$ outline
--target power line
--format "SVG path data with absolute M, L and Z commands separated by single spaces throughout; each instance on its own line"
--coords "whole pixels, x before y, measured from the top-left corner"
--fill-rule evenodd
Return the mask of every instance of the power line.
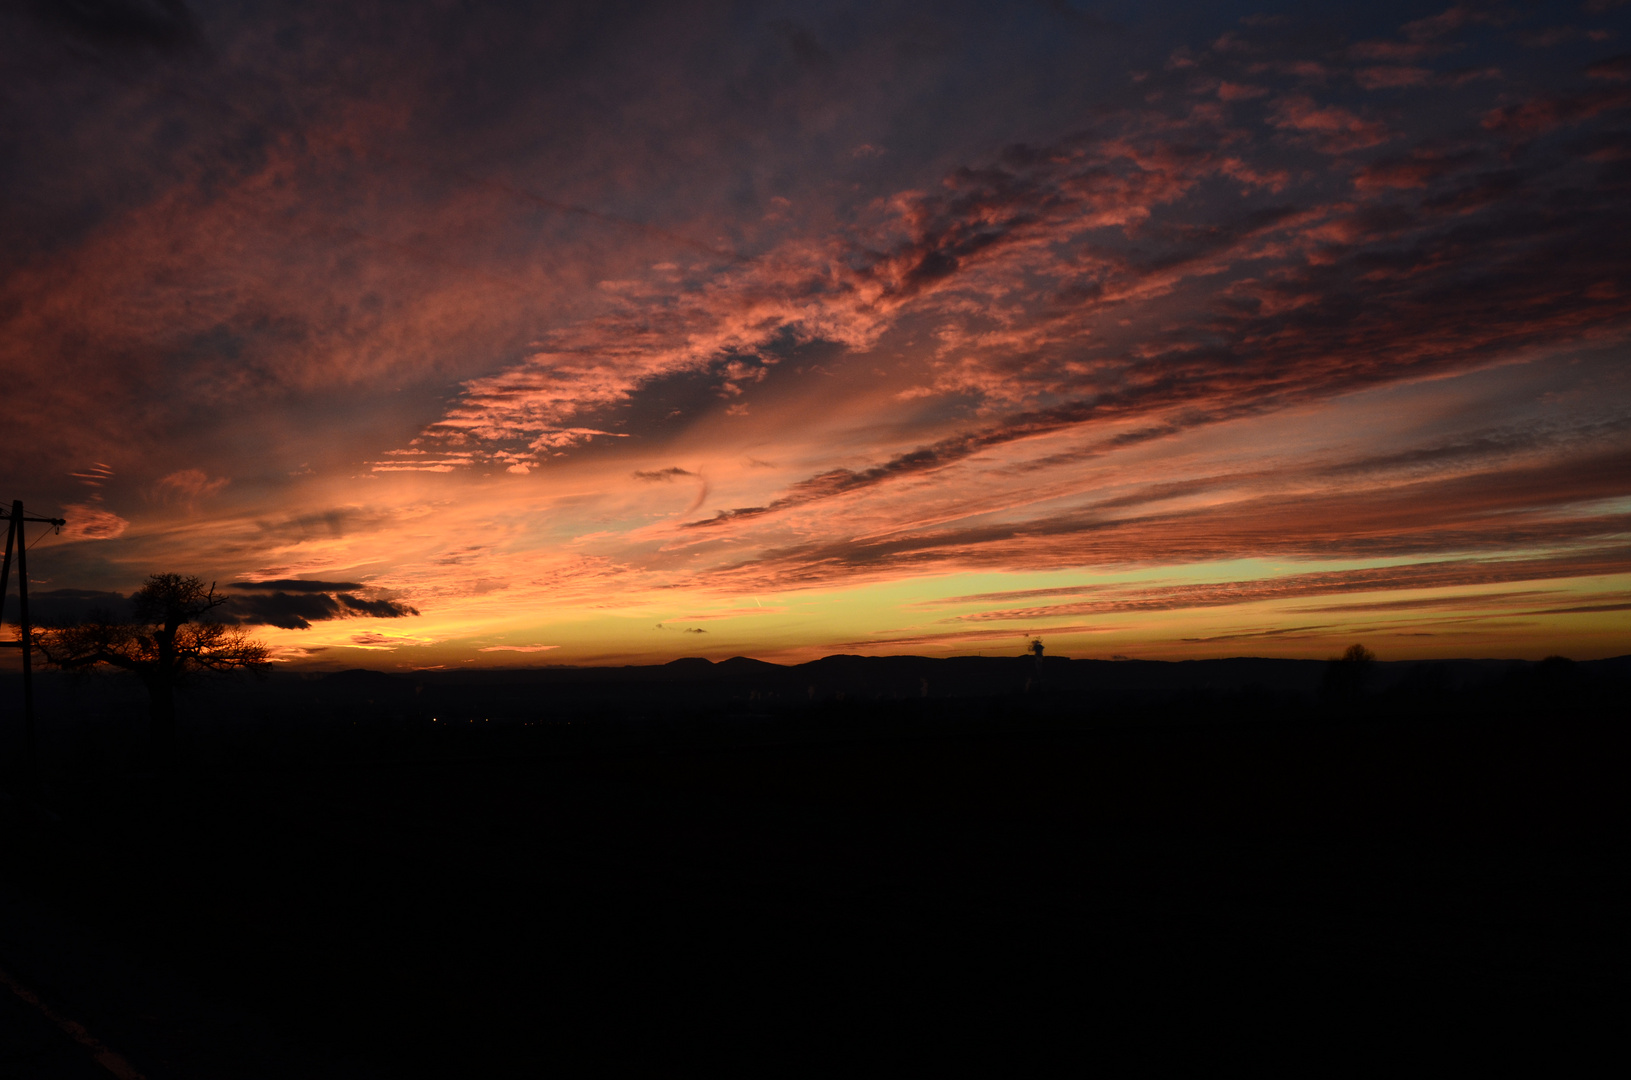
M 61 525 L 59 525 L 54 529 L 45 531 L 35 538 L 36 539 L 28 544 L 29 551 L 45 538 L 55 535 L 60 531 Z

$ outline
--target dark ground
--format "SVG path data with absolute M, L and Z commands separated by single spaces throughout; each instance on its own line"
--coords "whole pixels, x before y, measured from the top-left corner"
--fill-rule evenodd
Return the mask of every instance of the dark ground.
M 180 759 L 166 770 L 142 759 L 140 690 L 121 683 L 48 678 L 41 682 L 41 784 L 21 770 L 16 681 L 0 681 L 8 778 L 0 812 L 0 966 L 150 1077 L 536 1075 L 573 1061 L 674 1067 L 734 1057 L 767 1069 L 885 1044 L 904 1057 L 1011 1045 L 1077 1047 L 1151 1023 L 1174 1039 L 1191 1017 L 1243 1010 L 1268 1025 L 1307 1007 L 1339 1017 L 1428 1017 L 1461 1003 L 1560 1011 L 1582 1032 L 1609 1031 L 1624 998 L 1625 835 L 1619 820 L 1628 663 L 1381 665 L 1362 689 L 1329 684 L 1324 664 L 1248 660 L 1186 665 L 832 659 L 794 669 L 739 663 L 411 678 L 357 672 L 203 688 L 189 700 Z M 79 1047 L 0 988 L 0 1076 L 106 1076 Z

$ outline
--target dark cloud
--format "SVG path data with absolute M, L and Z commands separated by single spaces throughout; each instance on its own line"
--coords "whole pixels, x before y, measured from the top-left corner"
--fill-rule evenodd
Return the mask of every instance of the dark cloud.
M 370 600 L 346 593 L 304 591 L 293 593 L 281 591 L 264 594 L 233 597 L 224 610 L 245 623 L 270 625 L 288 629 L 308 629 L 312 622 L 356 617 L 397 618 L 419 615 L 418 610 L 402 602 L 386 599 Z
M 309 629 L 312 621 L 323 621 L 346 617 L 347 611 L 333 596 L 325 594 L 275 592 L 270 594 L 234 597 L 224 609 L 244 623 L 269 625 L 286 629 Z
M 1562 430 L 1514 429 L 1481 432 L 1457 440 L 1363 456 L 1326 467 L 1319 471 L 1328 476 L 1356 476 L 1400 470 L 1411 471 L 1462 463 L 1493 463 L 1521 454 L 1544 450 L 1556 451 L 1564 448 L 1576 452 L 1582 447 L 1594 443 L 1602 445 L 1631 433 L 1631 416 Z
M 1106 588 L 1082 591 L 1099 593 L 1070 603 L 984 611 L 947 620 L 953 623 L 1038 620 L 1136 612 L 1171 611 L 1360 592 L 1468 587 L 1624 572 L 1631 567 L 1631 549 L 1622 547 L 1552 558 L 1449 560 L 1377 568 L 1297 574 L 1277 578 L 1161 587 Z M 1534 602 L 1544 592 L 1526 591 L 1307 607 L 1297 609 L 1313 613 L 1373 613 L 1434 609 L 1465 611 L 1486 607 L 1511 608 Z M 1574 612 L 1577 608 L 1555 608 L 1554 613 Z
M 1618 82 L 1631 81 L 1631 53 L 1622 54 L 1593 63 L 1586 70 L 1586 75 L 1590 78 Z
M 1362 602 L 1298 607 L 1299 611 L 1336 614 L 1349 613 L 1381 613 L 1393 611 L 1475 611 L 1492 608 L 1511 609 L 1515 603 L 1536 603 L 1547 597 L 1559 597 L 1567 595 L 1560 590 L 1521 590 L 1505 592 L 1469 594 L 1463 593 L 1385 601 Z
M 234 595 L 215 612 L 227 621 L 268 625 L 288 629 L 308 629 L 313 622 L 355 617 L 398 618 L 420 614 L 415 608 L 396 600 L 363 598 L 348 592 L 334 593 L 335 588 L 360 589 L 360 585 L 303 581 L 292 582 L 299 591 L 276 588 L 291 582 L 234 583 L 235 587 L 272 590 L 264 594 Z M 42 625 L 81 622 L 98 616 L 125 620 L 133 616 L 129 598 L 116 592 L 69 589 L 34 591 L 30 597 L 31 618 Z M 16 609 L 14 600 L 5 615 L 14 621 Z
M 294 593 L 319 592 L 327 593 L 356 591 L 365 587 L 359 583 L 349 582 L 328 582 L 304 579 L 276 579 L 261 581 L 241 581 L 229 583 L 228 587 L 244 590 L 267 591 L 280 591 Z
M 646 471 L 636 471 L 631 474 L 634 479 L 647 482 L 662 482 L 671 481 L 680 477 L 691 477 L 697 475 L 689 470 L 677 467 L 670 467 L 665 469 Z
M 115 592 L 75 589 L 54 589 L 50 590 L 31 590 L 29 598 L 30 620 L 39 625 L 72 624 L 98 617 L 109 617 L 115 620 L 129 618 L 133 614 L 128 596 Z M 13 595 L 6 598 L 3 612 L 7 625 L 15 627 L 19 612 L 17 596 Z
M 1631 105 L 1631 88 L 1605 87 L 1573 94 L 1537 97 L 1528 101 L 1495 109 L 1486 114 L 1483 120 L 1484 127 L 1496 133 L 1523 136 L 1536 136 L 1564 126 L 1578 124 L 1602 113 L 1623 110 Z
M 28 6 L 33 15 L 44 24 L 98 47 L 119 49 L 148 48 L 163 52 L 172 52 L 199 45 L 202 41 L 198 20 L 182 0 L 33 0 Z
M 343 593 L 335 598 L 343 605 L 349 615 L 389 618 L 405 617 L 419 614 L 418 610 L 401 602 L 386 599 L 370 600 Z
M 1551 608 L 1525 612 L 1520 614 L 1533 615 L 1586 614 L 1625 611 L 1631 610 L 1631 601 L 1613 604 L 1586 605 L 1570 607 Z
M 1334 624 L 1314 624 L 1303 626 L 1270 628 L 1203 637 L 1186 637 L 1179 639 L 1186 643 L 1207 643 L 1236 640 L 1288 638 L 1298 638 L 1306 636 L 1317 636 L 1321 632 L 1333 629 Z
M 1000 424 L 982 430 L 953 436 L 914 450 L 864 470 L 834 469 L 797 483 L 784 496 L 765 505 L 719 511 L 713 518 L 685 523 L 684 528 L 703 528 L 774 513 L 865 489 L 893 479 L 938 469 L 970 457 L 976 453 L 1022 439 L 1075 426 L 1095 416 L 1110 416 L 1116 413 L 1113 401 L 1096 402 L 1069 402 L 1045 411 L 1016 414 Z
M 933 646 L 949 646 L 970 645 L 982 642 L 999 641 L 1015 642 L 1021 635 L 1011 628 L 946 631 L 935 633 L 900 636 L 877 637 L 860 640 L 835 643 L 833 647 L 839 651 L 862 648 L 873 649 L 883 646 L 894 648 Z M 1051 625 L 1047 629 L 1049 634 L 1094 633 L 1114 629 L 1106 624 Z
M 1409 154 L 1384 157 L 1366 164 L 1356 171 L 1354 180 L 1355 186 L 1364 191 L 1392 188 L 1421 188 L 1436 180 L 1480 163 L 1486 159 L 1478 152 L 1468 149 L 1446 152 L 1430 148 L 1419 148 Z
M 1302 559 L 1423 557 L 1447 550 L 1487 552 L 1549 546 L 1580 546 L 1589 552 L 1578 565 L 1562 555 L 1548 566 L 1572 566 L 1571 575 L 1606 574 L 1631 570 L 1631 552 L 1597 547 L 1631 528 L 1631 515 L 1611 511 L 1581 512 L 1580 507 L 1620 497 L 1631 468 L 1631 448 L 1591 453 L 1592 448 L 1539 463 L 1402 482 L 1373 482 L 1315 493 L 1248 495 L 1208 507 L 1163 513 L 1157 504 L 1175 495 L 1252 481 L 1250 477 L 1221 477 L 1214 481 L 1150 485 L 1141 498 L 1117 496 L 1051 517 L 913 530 L 863 538 L 828 540 L 780 548 L 707 574 L 708 579 L 747 589 L 827 583 L 860 574 L 889 576 L 943 569 L 1009 565 L 1018 550 L 1032 570 L 1088 565 L 1169 565 L 1253 556 Z M 1292 473 L 1275 476 L 1276 484 L 1292 483 Z

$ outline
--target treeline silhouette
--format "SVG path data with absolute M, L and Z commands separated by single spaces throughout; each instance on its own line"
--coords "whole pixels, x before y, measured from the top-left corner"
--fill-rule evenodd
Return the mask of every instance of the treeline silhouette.
M 1028 656 L 952 659 L 834 657 L 799 666 L 693 660 L 642 668 L 390 674 L 358 671 L 200 684 L 179 698 L 176 765 L 156 770 L 143 758 L 146 694 L 130 681 L 54 673 L 40 681 L 42 774 L 32 794 L 15 771 L 15 730 L 0 728 L 9 797 L 0 800 L 5 879 L 124 949 L 271 1020 L 335 1075 L 537 1075 L 589 1051 L 602 1066 L 738 1058 L 774 1067 L 794 1054 L 937 1036 L 950 1023 L 975 1043 L 1017 1022 L 1046 1040 L 1097 1025 L 1277 1008 L 1310 998 L 1339 1015 L 1377 1006 L 1438 1011 L 1447 1002 L 1565 1003 L 1584 1024 L 1608 1022 L 1621 975 L 1603 943 L 1618 933 L 1619 751 L 1631 661 L 1371 663 L 1357 682 L 1316 661 L 1097 662 Z M 174 1062 L 201 1051 L 182 1026 L 131 1023 Z M 48 950 L 13 941 L 7 958 L 18 977 L 61 976 Z
M 278 673 L 260 680 L 221 678 L 187 684 L 172 707 L 182 719 L 181 741 L 197 753 L 259 755 L 285 742 L 317 753 L 362 739 L 382 754 L 457 740 L 520 740 L 533 747 L 600 747 L 906 736 L 1147 724 L 1189 726 L 1222 723 L 1310 724 L 1341 723 L 1407 724 L 1516 715 L 1613 713 L 1631 683 L 1631 657 L 1577 663 L 1558 656 L 1543 661 L 1449 660 L 1385 662 L 1352 651 L 1331 661 L 1242 658 L 1177 662 L 1077 660 L 1037 656 L 952 658 L 836 656 L 798 665 L 780 665 L 739 657 L 716 663 L 696 657 L 653 666 L 532 668 L 395 674 L 362 669 L 316 674 Z M 43 738 L 61 763 L 102 761 L 112 767 L 140 759 L 146 734 L 132 719 L 150 704 L 135 683 L 117 672 L 47 673 L 38 676 Z M 0 713 L 0 752 L 19 735 Z M 0 696 L 13 692 L 0 676 Z

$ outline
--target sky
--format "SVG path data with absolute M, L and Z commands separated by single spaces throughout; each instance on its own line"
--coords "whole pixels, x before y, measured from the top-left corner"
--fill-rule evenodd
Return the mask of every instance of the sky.
M 1039 636 L 1050 654 L 1097 658 L 1326 657 L 1360 641 L 1384 659 L 1631 654 L 1631 6 L 1617 0 L 1543 4 L 900 3 L 520 4 L 35 0 L 0 12 L 0 376 L 6 381 L 4 498 L 69 524 L 30 531 L 30 591 L 40 618 L 114 606 L 156 571 L 202 576 L 290 667 L 410 669 L 663 662 L 683 655 L 796 662 L 832 654 L 1014 655 Z

